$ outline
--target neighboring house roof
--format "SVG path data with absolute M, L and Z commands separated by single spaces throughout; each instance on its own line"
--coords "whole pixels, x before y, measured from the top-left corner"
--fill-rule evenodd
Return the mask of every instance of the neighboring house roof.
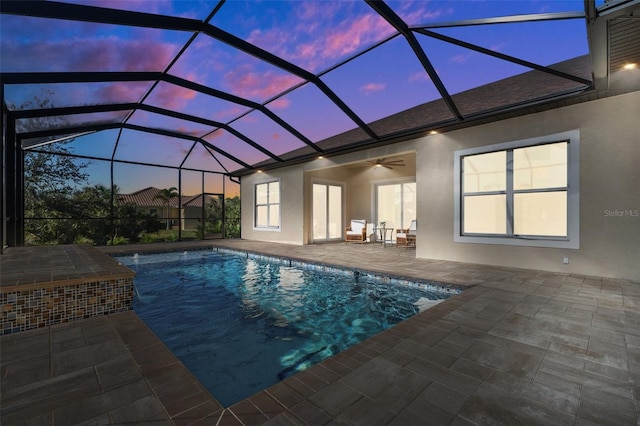
M 158 197 L 161 191 L 160 189 L 153 187 L 148 187 L 129 194 L 118 194 L 118 200 L 123 203 L 130 203 L 140 207 L 166 207 L 165 201 Z M 180 205 L 183 207 L 203 207 L 203 194 L 199 194 L 195 195 L 182 195 Z M 169 200 L 169 207 L 178 208 L 178 197 L 174 197 Z M 208 203 L 217 199 L 211 196 L 206 196 L 207 202 Z

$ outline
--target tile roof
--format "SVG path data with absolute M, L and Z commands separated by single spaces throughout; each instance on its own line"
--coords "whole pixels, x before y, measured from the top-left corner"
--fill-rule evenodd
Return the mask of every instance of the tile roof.
M 118 200 L 123 203 L 129 203 L 137 205 L 135 206 L 156 207 L 165 207 L 166 205 L 162 199 L 157 197 L 159 196 L 161 190 L 154 187 L 148 187 L 129 194 L 118 194 Z M 203 197 L 201 193 L 196 195 L 183 195 L 180 203 L 182 207 L 203 207 Z M 178 208 L 178 197 L 174 197 L 169 200 L 169 207 Z M 215 201 L 217 198 L 206 195 L 207 201 Z

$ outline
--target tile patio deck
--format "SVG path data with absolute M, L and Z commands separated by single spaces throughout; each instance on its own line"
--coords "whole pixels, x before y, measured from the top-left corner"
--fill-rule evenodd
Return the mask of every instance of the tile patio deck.
M 588 424 L 639 425 L 640 417 L 640 282 L 449 262 L 415 259 L 414 251 L 376 245 L 335 244 L 296 246 L 237 240 L 123 248 L 129 252 L 219 246 L 274 255 L 471 286 L 468 290 L 406 321 L 224 410 L 132 312 L 96 318 L 1 337 L 0 357 L 2 379 L 1 424 L 171 424 L 238 425 L 343 424 L 347 425 L 498 424 Z M 107 253 L 121 252 L 122 247 L 102 248 Z M 13 276 L 3 261 L 2 275 Z

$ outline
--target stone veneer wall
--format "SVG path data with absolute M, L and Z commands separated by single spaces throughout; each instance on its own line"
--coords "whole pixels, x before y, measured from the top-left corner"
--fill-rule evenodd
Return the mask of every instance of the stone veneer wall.
M 86 282 L 63 282 L 41 283 L 28 286 L 14 286 L 10 288 L 2 288 L 0 303 L 2 307 L 2 319 L 0 331 L 0 335 L 8 334 L 75 320 L 131 310 L 133 299 L 133 277 L 120 277 Z

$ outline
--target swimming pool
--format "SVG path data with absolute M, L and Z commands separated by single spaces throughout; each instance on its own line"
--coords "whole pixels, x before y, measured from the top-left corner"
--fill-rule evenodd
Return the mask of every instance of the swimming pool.
M 447 298 L 453 294 L 372 281 L 371 277 L 348 271 L 331 275 L 311 265 L 306 269 L 229 254 L 210 252 L 185 252 L 118 257 L 119 261 L 136 271 L 135 284 L 138 295 L 134 301 L 134 311 L 212 394 L 223 406 L 229 406 L 277 382 L 416 314 L 423 307 Z

